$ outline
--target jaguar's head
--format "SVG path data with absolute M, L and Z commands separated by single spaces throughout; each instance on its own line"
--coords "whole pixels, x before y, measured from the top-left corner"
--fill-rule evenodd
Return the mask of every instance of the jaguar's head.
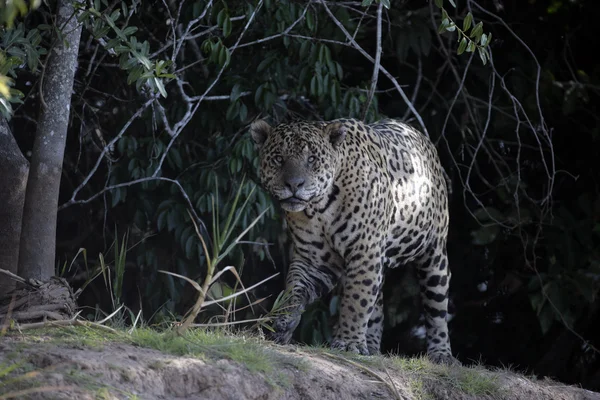
M 318 198 L 329 190 L 332 184 L 336 173 L 338 148 L 345 138 L 346 134 L 346 127 L 340 122 L 334 122 L 327 124 L 316 122 L 295 122 L 272 127 L 264 121 L 260 120 L 253 123 L 250 128 L 251 136 L 260 150 L 260 166 L 259 171 L 262 185 L 279 201 L 283 209 L 289 212 L 302 212 L 312 200 Z

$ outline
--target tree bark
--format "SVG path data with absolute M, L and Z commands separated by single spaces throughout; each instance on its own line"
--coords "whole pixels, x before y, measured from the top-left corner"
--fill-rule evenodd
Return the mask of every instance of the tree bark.
M 28 279 L 48 280 L 55 273 L 55 253 L 57 210 L 60 183 L 66 140 L 72 91 L 81 34 L 81 25 L 77 21 L 74 8 L 71 0 L 57 0 L 57 26 L 63 33 L 57 38 L 47 61 L 42 86 L 42 98 L 35 141 L 33 149 L 25 200 L 19 258 L 19 275 Z
M 23 210 L 29 165 L 18 146 L 5 119 L 0 116 L 0 189 L 0 244 L 0 269 L 4 269 L 16 274 L 18 265 L 19 247 Z M 0 298 L 15 287 L 15 282 L 5 276 L 0 276 Z

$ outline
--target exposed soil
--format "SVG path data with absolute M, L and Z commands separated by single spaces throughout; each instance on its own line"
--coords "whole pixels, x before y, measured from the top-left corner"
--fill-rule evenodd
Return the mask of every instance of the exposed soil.
M 600 394 L 546 380 L 539 381 L 509 372 L 491 372 L 483 368 L 439 367 L 422 360 L 393 364 L 389 357 L 375 358 L 345 358 L 337 353 L 329 355 L 312 349 L 264 344 L 279 359 L 275 370 L 270 373 L 254 372 L 245 364 L 223 357 L 180 357 L 141 347 L 116 341 L 105 341 L 97 345 L 55 340 L 54 333 L 64 328 L 52 328 L 41 334 L 11 334 L 0 337 L 0 370 L 17 363 L 20 367 L 8 374 L 0 373 L 0 398 L 63 399 L 223 399 L 440 399 L 600 399 Z

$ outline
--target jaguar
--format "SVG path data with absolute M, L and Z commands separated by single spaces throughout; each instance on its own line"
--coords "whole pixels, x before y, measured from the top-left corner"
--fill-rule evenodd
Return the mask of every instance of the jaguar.
M 433 361 L 439 363 L 456 363 L 452 355 L 447 322 L 448 296 L 450 277 L 446 247 L 449 221 L 447 180 L 435 147 L 427 137 L 409 125 L 392 119 L 367 124 L 355 119 L 340 119 L 328 122 L 296 121 L 272 126 L 262 119 L 251 123 L 249 131 L 258 149 L 260 183 L 282 207 L 293 246 L 291 261 L 286 278 L 289 306 L 274 322 L 274 338 L 277 343 L 288 344 L 306 306 L 331 291 L 335 285 L 342 285 L 338 320 L 334 327 L 331 347 L 365 355 L 379 354 L 384 319 L 382 289 L 385 268 L 412 265 L 416 268 L 425 318 L 427 355 Z

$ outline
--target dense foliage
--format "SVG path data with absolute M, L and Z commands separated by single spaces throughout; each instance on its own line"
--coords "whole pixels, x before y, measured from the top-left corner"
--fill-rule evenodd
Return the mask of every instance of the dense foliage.
M 191 219 L 199 218 L 207 243 L 216 221 L 226 221 L 238 186 L 244 199 L 249 196 L 256 181 L 256 154 L 246 133 L 247 125 L 260 115 L 275 123 L 295 118 L 318 119 L 353 117 L 371 121 L 384 117 L 402 118 L 425 131 L 434 140 L 453 184 L 449 252 L 453 278 L 451 293 L 455 307 L 451 324 L 453 348 L 461 360 L 484 358 L 489 363 L 511 363 L 600 389 L 600 344 L 593 328 L 600 320 L 598 293 L 600 285 L 600 201 L 596 166 L 600 122 L 597 113 L 600 72 L 589 51 L 600 41 L 593 15 L 600 11 L 594 1 L 535 0 L 505 4 L 499 0 L 433 2 L 407 1 L 148 1 L 95 1 L 86 2 L 77 17 L 84 25 L 72 105 L 72 118 L 64 164 L 59 217 L 57 274 L 67 277 L 75 287 L 86 285 L 80 300 L 93 313 L 112 310 L 116 299 L 153 325 L 181 316 L 192 304 L 194 292 L 185 280 L 158 272 L 164 269 L 198 281 L 206 272 L 206 258 Z M 31 150 L 45 57 L 51 49 L 52 11 L 44 5 L 1 31 L 0 74 L 11 77 L 14 85 L 0 105 L 24 154 Z M 238 234 L 265 210 L 269 210 L 225 260 L 239 271 L 247 287 L 278 271 L 285 272 L 288 251 L 279 209 L 259 188 L 239 214 Z M 385 347 L 411 353 L 420 350 L 417 287 L 410 270 L 394 270 L 387 279 Z M 331 317 L 336 314 L 336 293 L 307 311 L 296 337 L 314 344 L 328 339 Z M 253 298 L 273 295 L 270 300 L 236 313 L 236 320 L 266 313 L 283 284 L 281 276 L 253 292 Z M 210 291 L 213 298 L 231 293 L 236 281 L 225 276 Z M 105 285 L 112 277 L 93 279 L 98 265 L 110 265 L 119 285 Z M 203 314 L 205 320 L 224 314 L 212 307 Z

